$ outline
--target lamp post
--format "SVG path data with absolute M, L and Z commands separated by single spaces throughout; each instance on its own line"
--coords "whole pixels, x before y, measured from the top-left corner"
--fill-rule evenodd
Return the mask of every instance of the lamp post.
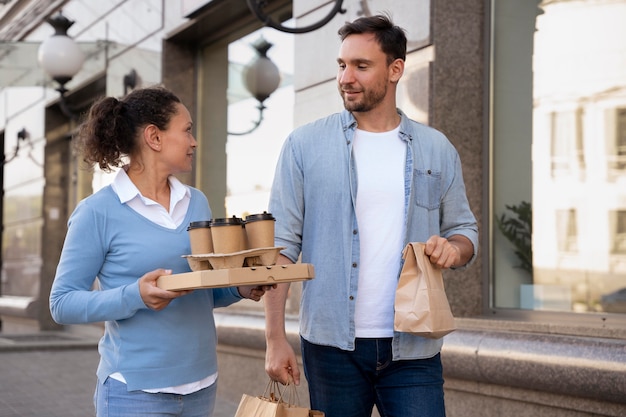
M 263 112 L 265 108 L 264 102 L 278 87 L 280 83 L 280 73 L 278 68 L 274 62 L 267 56 L 267 52 L 273 45 L 262 37 L 251 45 L 258 55 L 245 67 L 242 75 L 244 84 L 246 88 L 250 93 L 259 103 L 257 107 L 259 111 L 259 117 L 251 129 L 243 132 L 228 132 L 229 135 L 246 135 L 257 129 L 263 120 Z
M 259 126 L 263 119 L 263 111 L 266 108 L 263 103 L 276 89 L 280 82 L 280 74 L 277 67 L 267 56 L 267 51 L 274 45 L 261 38 L 252 45 L 258 55 L 255 60 L 246 67 L 243 74 L 244 78 L 244 83 L 249 92 L 259 101 L 257 108 L 259 111 L 259 117 L 251 129 L 238 133 L 228 132 L 229 135 L 245 135 L 251 133 Z M 281 32 L 293 34 L 302 34 L 314 31 L 322 27 L 332 20 L 339 13 L 344 14 L 346 11 L 343 7 L 343 0 L 335 0 L 333 6 L 326 16 L 316 23 L 307 26 L 296 28 L 290 28 L 276 22 L 263 10 L 268 4 L 267 0 L 246 0 L 249 9 L 255 17 L 265 25 Z
M 45 20 L 54 28 L 55 33 L 41 44 L 38 51 L 38 60 L 40 65 L 49 76 L 60 85 L 56 90 L 60 93 L 60 105 L 62 112 L 72 120 L 77 116 L 68 108 L 65 98 L 67 90 L 65 86 L 80 70 L 84 62 L 84 54 L 75 41 L 67 35 L 67 31 L 74 23 L 60 12 L 54 16 L 50 17 Z
M 296 28 L 292 28 L 284 26 L 283 25 L 272 20 L 270 16 L 263 11 L 263 8 L 268 4 L 267 0 L 247 0 L 247 4 L 250 10 L 255 16 L 259 20 L 266 26 L 267 26 L 282 32 L 294 34 L 304 34 L 319 29 L 329 22 L 339 13 L 343 14 L 347 11 L 342 6 L 344 0 L 336 0 L 332 8 L 327 15 L 318 22 L 304 27 Z

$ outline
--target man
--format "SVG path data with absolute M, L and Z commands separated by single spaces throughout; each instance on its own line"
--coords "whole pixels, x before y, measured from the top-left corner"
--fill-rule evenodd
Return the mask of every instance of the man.
M 304 370 L 309 385 L 311 408 L 324 411 L 327 417 L 370 417 L 375 404 L 382 417 L 445 416 L 440 355 L 442 340 L 434 340 L 393 331 L 395 291 L 402 263 L 402 250 L 408 242 L 426 241 L 426 252 L 432 263 L 442 268 L 463 267 L 476 256 L 478 240 L 477 224 L 468 204 L 458 153 L 442 133 L 413 121 L 396 108 L 396 88 L 404 70 L 406 51 L 406 35 L 387 16 L 362 17 L 338 30 L 342 43 L 339 51 L 337 83 L 346 110 L 297 129 L 286 140 L 278 163 L 269 207 L 276 219 L 276 246 L 285 246 L 278 263 L 304 262 L 312 263 L 316 270 L 316 278 L 304 284 L 300 314 L 300 329 Z M 266 371 L 272 379 L 285 383 L 291 378 L 298 385 L 300 376 L 295 354 L 286 338 L 284 320 L 288 283 L 265 295 L 266 311 Z

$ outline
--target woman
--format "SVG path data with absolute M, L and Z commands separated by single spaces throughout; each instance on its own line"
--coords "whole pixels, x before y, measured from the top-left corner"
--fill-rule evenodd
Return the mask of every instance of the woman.
M 50 297 L 50 307 L 54 320 L 61 324 L 105 322 L 104 334 L 99 344 L 100 360 L 97 372 L 98 381 L 94 399 L 97 416 L 211 416 L 215 404 L 217 372 L 216 337 L 213 309 L 231 304 L 243 298 L 258 300 L 270 286 L 255 286 L 175 292 L 159 289 L 156 284 L 158 276 L 190 271 L 187 261 L 180 256 L 191 252 L 187 228 L 189 222 L 211 219 L 211 212 L 205 195 L 198 190 L 184 185 L 173 174 L 190 172 L 197 143 L 192 134 L 192 121 L 189 111 L 173 93 L 161 87 L 134 90 L 123 99 L 104 98 L 93 105 L 86 121 L 81 125 L 76 140 L 86 162 L 107 171 L 122 166 L 112 183 L 79 203 L 68 222 L 68 230 Z

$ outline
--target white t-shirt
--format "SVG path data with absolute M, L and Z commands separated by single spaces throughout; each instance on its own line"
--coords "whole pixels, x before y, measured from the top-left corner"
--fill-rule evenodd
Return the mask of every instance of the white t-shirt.
M 355 325 L 356 337 L 370 338 L 393 337 L 394 303 L 403 245 L 404 227 L 404 174 L 406 154 L 406 144 L 399 138 L 399 127 L 391 131 L 379 133 L 368 132 L 356 129 L 353 151 L 356 164 L 358 181 L 356 204 L 356 214 L 360 239 L 360 264 L 355 317 Z

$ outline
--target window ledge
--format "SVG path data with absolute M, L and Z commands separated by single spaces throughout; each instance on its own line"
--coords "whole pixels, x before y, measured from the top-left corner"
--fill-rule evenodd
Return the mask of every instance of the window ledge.
M 624 329 L 601 329 L 539 323 L 527 323 L 497 320 L 457 319 L 459 329 L 445 337 L 442 352 L 445 377 L 535 390 L 616 403 L 626 403 L 624 380 L 626 372 L 626 341 L 618 335 L 624 335 Z M 580 336 L 587 331 L 588 335 Z
M 445 337 L 442 352 L 445 377 L 476 382 L 541 391 L 569 396 L 588 398 L 613 403 L 626 404 L 624 377 L 626 373 L 626 326 L 597 326 L 585 324 L 582 316 L 569 314 L 565 316 L 575 316 L 579 321 L 552 323 L 546 320 L 539 322 L 515 320 L 464 318 L 457 319 L 458 329 Z M 220 344 L 257 350 L 265 351 L 265 322 L 263 313 L 239 314 L 216 312 L 215 318 Z M 287 317 L 286 328 L 288 339 L 297 353 L 300 349 L 297 317 Z
M 4 295 L 0 297 L 0 315 L 5 315 L 10 316 L 32 318 L 36 317 L 38 306 L 37 300 L 33 297 Z
M 477 318 L 455 318 L 458 329 L 471 330 L 500 331 L 511 331 L 536 334 L 563 335 L 586 337 L 594 337 L 612 339 L 626 339 L 626 315 L 618 314 L 566 313 L 531 311 L 527 310 L 516 310 L 512 312 L 500 311 L 494 311 L 492 316 L 488 316 Z

